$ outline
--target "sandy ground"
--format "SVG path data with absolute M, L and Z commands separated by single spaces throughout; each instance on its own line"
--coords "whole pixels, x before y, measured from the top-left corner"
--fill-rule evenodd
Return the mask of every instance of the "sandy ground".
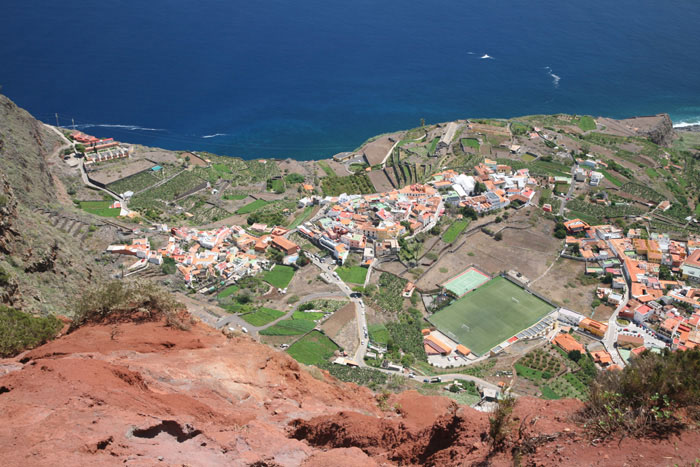
M 308 163 L 304 161 L 300 161 L 292 159 L 287 159 L 282 161 L 276 162 L 279 168 L 281 173 L 285 174 L 290 173 L 297 173 L 302 175 L 305 177 L 313 177 L 313 174 Z
M 347 351 L 349 355 L 353 355 L 360 344 L 357 331 L 357 324 L 356 319 L 353 319 L 344 325 L 333 339 L 343 350 Z
M 386 192 L 394 189 L 391 183 L 384 172 L 385 171 L 372 171 L 367 174 L 370 180 L 377 191 L 378 192 Z
M 595 309 L 593 313 L 591 313 L 590 317 L 599 321 L 607 322 L 614 312 L 616 307 L 608 305 L 601 305 Z
M 352 303 L 348 303 L 336 312 L 327 320 L 321 326 L 324 331 L 329 337 L 334 338 L 338 335 L 344 326 L 350 322 L 355 320 L 355 305 Z
M 324 160 L 332 170 L 333 169 L 337 176 L 341 177 L 351 175 L 346 169 L 344 164 L 336 162 L 331 159 L 329 160 Z M 327 176 L 325 172 L 318 166 L 318 172 L 320 176 Z
M 471 264 L 489 274 L 496 274 L 513 269 L 520 272 L 529 278 L 534 279 L 544 272 L 557 255 L 562 242 L 552 236 L 553 222 L 540 219 L 533 227 L 527 230 L 514 230 L 508 229 L 503 232 L 503 238 L 500 242 L 482 232 L 478 232 L 468 237 L 466 242 L 453 254 L 444 254 L 430 271 L 421 277 L 417 283 L 418 287 L 422 289 L 431 289 L 437 287 L 448 279 L 461 272 Z M 507 224 L 503 223 L 490 227 L 496 229 Z
M 577 279 L 583 274 L 585 269 L 584 263 L 563 258 L 559 258 L 545 276 L 542 277 L 531 285 L 531 288 L 549 298 L 564 307 L 574 310 L 587 316 L 591 315 L 592 310 L 590 305 L 593 299 L 597 284 L 589 285 L 581 285 Z

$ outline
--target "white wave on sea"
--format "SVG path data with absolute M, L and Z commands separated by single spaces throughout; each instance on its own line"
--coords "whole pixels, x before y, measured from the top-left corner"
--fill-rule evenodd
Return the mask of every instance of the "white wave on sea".
M 143 127 L 136 125 L 112 124 L 96 124 L 88 123 L 86 124 L 81 124 L 75 125 L 76 128 L 81 129 L 93 128 L 97 127 L 102 128 L 115 128 L 133 131 L 166 131 L 165 129 L 155 128 Z
M 674 122 L 672 126 L 674 127 L 672 128 L 682 128 L 696 126 L 700 126 L 700 117 L 696 117 L 698 118 L 691 119 L 690 121 L 686 121 Z
M 553 73 L 551 67 L 547 66 L 546 65 L 545 69 L 550 77 L 552 78 L 553 84 L 556 89 L 557 87 L 558 89 L 561 78 L 560 76 Z
M 484 54 L 484 55 L 479 58 L 481 59 L 494 59 L 493 57 L 487 54 Z
M 207 138 L 212 138 L 220 136 L 225 136 L 228 134 L 222 133 L 214 133 L 216 134 L 206 135 L 205 135 L 200 138 L 209 139 Z

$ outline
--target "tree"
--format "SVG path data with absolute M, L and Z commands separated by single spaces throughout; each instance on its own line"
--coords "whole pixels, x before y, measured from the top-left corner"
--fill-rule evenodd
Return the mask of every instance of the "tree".
M 252 298 L 250 294 L 246 291 L 236 296 L 236 301 L 240 304 L 246 304 L 251 302 Z
M 163 262 L 161 268 L 162 272 L 165 274 L 170 275 L 175 273 L 177 269 L 176 268 L 175 261 L 173 258 L 169 257 L 165 256 L 167 257 L 163 257 Z
M 420 125 L 421 127 L 425 127 L 425 120 L 426 119 L 422 118 L 420 120 Z
M 575 362 L 577 362 L 581 359 L 582 355 L 580 351 L 578 350 L 573 350 L 567 353 L 568 358 Z
M 567 234 L 566 228 L 562 222 L 558 222 L 555 224 L 554 235 L 557 239 L 562 239 L 566 238 L 566 234 Z
M 672 274 L 669 268 L 665 265 L 661 265 L 659 269 L 659 279 L 662 280 L 672 280 Z
M 502 231 L 500 231 L 496 233 L 494 237 L 496 241 L 501 241 L 503 237 Z
M 477 195 L 487 191 L 487 188 L 485 184 L 481 182 L 477 182 L 474 188 L 474 194 L 478 194 Z
M 267 255 L 268 258 L 272 261 L 278 263 L 282 262 L 284 258 L 284 254 L 282 251 L 278 250 L 275 248 L 268 248 Z
M 475 220 L 479 217 L 477 213 L 473 208 L 469 206 L 466 206 L 461 209 L 461 213 L 463 216 L 467 218 L 472 218 L 470 219 Z
M 405 353 L 401 359 L 401 362 L 404 367 L 409 367 L 413 364 L 415 360 L 414 356 L 410 353 Z
M 310 261 L 303 252 L 301 252 L 298 257 L 296 263 L 297 265 L 302 267 L 307 265 Z
M 79 143 L 75 145 L 75 150 L 80 153 L 84 154 L 86 150 L 85 146 L 82 144 Z
M 613 278 L 612 274 L 608 272 L 605 275 L 602 279 L 602 283 L 607 284 L 612 284 L 613 280 Z

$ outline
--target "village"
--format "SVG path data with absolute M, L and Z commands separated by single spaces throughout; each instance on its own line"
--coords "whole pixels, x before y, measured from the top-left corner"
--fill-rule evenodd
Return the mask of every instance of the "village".
M 613 225 L 591 226 L 577 218 L 562 223 L 566 233 L 562 256 L 580 262 L 585 274 L 603 278 L 596 291 L 597 298 L 617 309 L 604 323 L 552 303 L 534 323 L 515 327 L 512 335 L 483 351 L 476 353 L 446 327 L 439 325 L 422 329 L 424 349 L 429 363 L 437 368 L 453 368 L 481 363 L 519 341 L 542 339 L 550 342 L 568 355 L 574 352 L 590 356 L 599 369 L 617 370 L 643 351 L 684 350 L 700 344 L 700 288 L 694 288 L 700 278 L 700 241 L 692 239 L 687 242 L 673 241 L 666 235 L 631 229 L 625 235 L 622 229 Z M 342 195 L 335 197 L 304 197 L 299 202 L 300 207 L 317 204 L 321 207 L 314 217 L 294 230 L 332 257 L 339 268 L 352 252 L 362 257 L 360 267 L 371 269 L 375 262 L 398 253 L 400 239 L 433 229 L 447 206 L 472 209 L 479 215 L 511 205 L 518 208 L 529 207 L 536 193 L 537 180 L 529 176 L 527 169 L 512 171 L 509 167 L 487 160 L 475 168 L 474 175 L 460 174 L 451 170 L 436 173 L 427 185 L 414 184 L 391 192 L 366 195 Z M 136 256 L 137 260 L 125 270 L 127 275 L 145 268 L 149 264 L 162 265 L 165 257 L 172 259 L 187 285 L 203 294 L 226 288 L 247 276 L 254 276 L 279 265 L 296 266 L 304 253 L 298 244 L 288 239 L 293 230 L 254 223 L 246 228 L 236 225 L 209 230 L 186 227 L 171 227 L 167 244 L 152 249 L 147 238 L 134 239 L 131 244 L 110 245 L 107 250 L 111 253 Z M 480 286 L 491 279 L 483 272 L 484 279 L 474 287 L 460 291 L 454 280 L 447 281 L 443 292 L 458 303 L 476 296 Z M 386 346 L 368 339 L 366 322 L 360 329 L 364 351 L 357 353 L 373 361 L 382 361 Z M 366 366 L 351 358 L 340 357 L 335 363 L 353 366 Z M 403 372 L 401 364 L 384 361 L 383 370 Z M 416 287 L 409 282 L 402 292 L 408 299 Z M 459 326 L 475 318 L 460 319 Z M 512 282 L 525 289 L 524 285 L 511 278 Z M 508 383 L 499 380 L 502 390 Z M 680 279 L 669 280 L 670 274 Z M 483 192 L 477 193 L 479 183 Z
M 537 125 L 516 138 L 518 127 L 454 122 L 427 132 L 429 166 L 405 166 L 425 144 L 407 135 L 388 135 L 368 143 L 361 151 L 310 167 L 290 164 L 280 175 L 277 161 L 246 161 L 249 184 L 261 179 L 272 194 L 240 195 L 226 179 L 238 162 L 207 155 L 136 150 L 109 138 L 99 139 L 74 131 L 70 137 L 86 151 L 79 163 L 89 182 L 113 198 L 103 209 L 116 214 L 115 225 L 127 219 L 142 225 L 105 252 L 122 257 L 116 277 L 149 276 L 166 269 L 197 300 L 216 304 L 223 311 L 200 314 L 211 326 L 245 333 L 297 356 L 299 348 L 313 348 L 316 355 L 299 361 L 321 365 L 327 362 L 414 379 L 459 392 L 467 380 L 477 385 L 480 404 L 508 391 L 551 398 L 585 397 L 591 369 L 616 370 L 644 351 L 686 350 L 700 343 L 697 325 L 700 320 L 700 262 L 697 235 L 684 239 L 653 228 L 657 220 L 666 222 L 672 203 L 665 199 L 610 199 L 611 172 L 626 173 L 612 161 L 586 152 L 565 151 L 563 136 Z M 518 257 L 505 257 L 491 265 L 505 231 L 537 220 L 556 221 L 549 234 L 559 250 L 548 267 L 534 276 Z M 593 295 L 592 312 L 580 306 L 570 310 L 565 291 L 552 292 L 534 284 L 554 266 L 574 272 Z M 606 208 L 632 223 L 596 224 L 582 207 Z M 465 170 L 435 164 L 454 152 L 473 164 Z M 474 240 L 476 251 L 452 257 L 448 252 L 467 250 Z M 412 340 L 397 346 L 392 341 L 404 335 Z M 81 157 L 77 154 L 65 156 L 69 166 Z M 579 217 L 561 217 L 562 212 L 581 213 Z M 212 215 L 200 216 L 203 202 Z M 394 329 L 394 321 L 414 323 Z M 370 191 L 361 184 L 388 189 Z M 356 174 L 340 178 L 342 170 Z M 279 222 L 290 214 L 294 221 Z M 483 156 L 487 142 L 493 146 Z

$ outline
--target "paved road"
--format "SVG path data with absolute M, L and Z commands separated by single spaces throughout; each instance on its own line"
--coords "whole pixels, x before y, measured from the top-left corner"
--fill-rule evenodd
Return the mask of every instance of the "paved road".
M 487 388 L 499 391 L 500 393 L 501 388 L 494 384 L 480 378 L 464 374 L 455 373 L 453 374 L 441 374 L 436 376 L 440 378 L 442 382 L 445 382 L 457 380 L 466 380 L 474 382 L 476 384 L 481 388 Z M 394 371 L 378 368 L 372 368 L 384 373 L 402 376 L 406 378 L 411 378 L 408 373 Z M 433 376 L 427 376 L 415 375 L 414 379 L 418 381 L 422 381 L 425 379 L 433 378 Z
M 80 159 L 79 169 L 81 173 L 82 180 L 85 185 L 89 187 L 106 193 L 111 197 L 119 201 L 124 205 L 124 200 L 120 197 L 110 191 L 93 184 L 89 180 L 86 172 L 84 166 L 84 159 Z M 52 131 L 63 140 L 65 144 L 56 150 L 54 154 L 58 154 L 61 151 L 70 147 L 74 147 L 74 143 L 67 139 L 63 133 L 58 129 L 51 125 L 43 124 Z
M 615 344 L 617 340 L 617 325 L 616 321 L 619 313 L 626 305 L 629 299 L 629 292 L 626 292 L 624 300 L 620 304 L 608 320 L 608 329 L 602 341 L 606 349 L 611 355 L 615 364 L 619 365 L 621 367 L 625 366 L 624 362 L 615 348 Z
M 630 298 L 630 289 L 629 284 L 627 284 L 623 299 L 609 319 L 608 322 L 608 328 L 602 341 L 606 349 L 612 356 L 614 363 L 622 367 L 626 365 L 615 348 L 615 344 L 617 340 L 617 318 L 619 313 L 627 304 Z M 613 245 L 610 241 L 606 241 L 607 244 L 611 251 L 616 251 Z
M 352 358 L 358 365 L 362 367 L 366 366 L 364 362 L 364 357 L 367 350 L 368 338 L 366 335 L 367 327 L 364 308 L 361 298 L 355 298 L 351 296 L 352 292 L 351 288 L 339 278 L 334 271 L 335 267 L 334 263 L 330 264 L 320 262 L 316 256 L 308 255 L 312 262 L 316 266 L 331 279 L 331 283 L 337 286 L 340 290 L 342 294 L 355 304 L 355 308 L 357 327 L 357 336 L 360 344 Z
M 559 212 L 559 216 L 563 216 L 567 201 L 572 197 L 575 187 L 576 182 L 575 177 L 575 172 L 578 167 L 578 164 L 574 163 L 571 170 L 571 184 L 569 189 L 566 195 L 562 201 L 560 205 Z

